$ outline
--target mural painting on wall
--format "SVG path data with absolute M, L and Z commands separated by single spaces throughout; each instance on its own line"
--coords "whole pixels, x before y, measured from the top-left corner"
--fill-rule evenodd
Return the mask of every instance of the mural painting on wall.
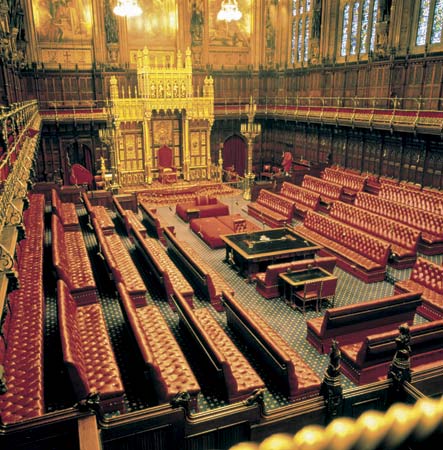
M 238 0 L 238 7 L 242 14 L 241 20 L 235 21 L 227 22 L 225 21 L 217 21 L 217 15 L 220 10 L 222 0 L 209 0 L 209 42 L 211 46 L 238 47 L 250 47 L 251 23 L 251 0 Z
M 37 0 L 33 5 L 33 11 L 35 27 L 39 42 L 63 43 L 82 42 L 86 43 L 92 39 L 92 27 L 93 23 L 92 10 L 92 0 Z
M 203 35 L 204 16 L 203 13 L 203 0 L 195 0 L 192 4 L 191 18 L 190 25 L 190 30 L 192 42 L 192 46 L 198 46 L 202 45 Z
M 150 50 L 155 49 L 172 48 L 176 48 L 176 38 L 178 26 L 177 0 L 137 0 L 143 12 L 140 16 L 127 19 L 128 42 L 132 49 L 139 49 L 148 46 Z
M 271 50 L 275 50 L 276 31 L 277 21 L 277 16 L 278 0 L 267 0 L 266 13 L 266 44 L 267 48 Z

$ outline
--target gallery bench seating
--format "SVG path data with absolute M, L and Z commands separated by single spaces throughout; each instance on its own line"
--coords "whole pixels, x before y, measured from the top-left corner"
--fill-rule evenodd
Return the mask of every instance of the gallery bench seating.
M 166 297 L 171 308 L 175 307 L 171 297 L 175 290 L 179 292 L 193 307 L 193 301 L 194 291 L 189 283 L 168 255 L 160 242 L 152 237 L 144 238 L 137 230 L 133 230 L 134 244 L 147 264 L 150 272 L 152 273 L 160 285 L 164 288 Z
M 73 298 L 68 287 L 62 279 L 57 281 L 57 291 L 58 317 L 63 356 L 63 360 L 77 400 L 83 400 L 92 393 L 97 392 L 100 396 L 100 404 L 104 412 L 125 411 L 124 398 L 123 400 L 124 390 L 119 370 L 109 337 L 100 304 L 96 303 L 80 306 Z
M 284 181 L 279 194 L 293 201 L 294 203 L 294 213 L 303 218 L 308 210 L 317 210 L 319 206 L 320 198 L 320 194 L 291 183 Z
M 145 227 L 139 219 L 137 214 L 131 209 L 124 209 L 119 201 L 116 196 L 113 196 L 113 203 L 116 214 L 119 219 L 124 226 L 127 234 L 131 237 L 131 229 L 137 229 L 142 236 L 147 237 L 147 231 Z
M 295 227 L 295 231 L 308 239 L 324 246 L 327 250 L 327 252 L 338 258 L 337 265 L 343 269 L 367 283 L 383 281 L 385 277 L 387 261 L 390 253 L 390 244 L 389 244 L 362 231 L 357 230 L 347 225 L 328 217 L 312 211 L 308 211 L 303 224 Z M 324 256 L 324 251 L 321 251 L 319 255 Z
M 51 225 L 52 239 L 52 252 L 53 264 L 56 270 L 58 278 L 62 279 L 68 286 L 73 296 L 80 305 L 97 302 L 97 291 L 94 277 L 83 236 L 81 231 L 65 231 L 57 215 L 52 213 Z
M 398 329 L 386 332 L 366 336 L 362 341 L 351 344 L 340 346 L 341 354 L 341 368 L 344 375 L 357 385 L 361 385 L 374 382 L 381 378 L 385 378 L 396 351 L 396 345 L 395 340 L 399 334 Z M 411 364 L 411 369 L 420 370 L 420 366 L 427 366 L 432 363 L 441 365 L 443 356 L 443 320 L 410 326 Z
M 343 186 L 335 183 L 330 182 L 326 180 L 314 177 L 309 175 L 305 175 L 302 182 L 302 187 L 320 194 L 320 206 L 322 210 L 327 210 L 332 202 L 339 200 L 342 195 L 343 191 Z
M 367 178 L 365 175 L 362 175 L 337 168 L 332 168 L 326 167 L 323 172 L 321 176 L 324 180 L 343 186 L 343 194 L 350 196 L 355 196 L 356 193 L 365 189 Z
M 416 209 L 423 210 L 443 216 L 443 198 L 432 194 L 426 191 L 419 190 L 420 188 L 412 189 L 400 184 L 396 186 L 388 184 L 382 184 L 379 194 L 379 197 L 385 199 L 410 206 Z
M 422 304 L 417 311 L 420 315 L 430 320 L 436 320 L 443 319 L 443 267 L 424 258 L 419 257 L 411 272 L 409 279 L 395 282 L 395 292 L 400 293 L 418 290 L 422 291 Z
M 417 249 L 420 236 L 420 231 L 409 226 L 362 209 L 342 202 L 335 202 L 330 211 L 330 216 L 335 219 L 359 229 L 379 238 L 391 244 L 391 254 L 389 260 L 389 264 L 396 269 L 410 268 L 414 265 L 417 257 Z
M 262 189 L 259 194 L 257 200 L 248 204 L 248 214 L 271 227 L 276 228 L 283 227 L 287 224 L 291 224 L 294 212 L 294 201 L 285 198 L 268 190 Z
M 443 216 L 398 203 L 369 194 L 365 193 L 358 193 L 354 204 L 359 207 L 392 219 L 421 231 L 421 238 L 418 245 L 418 251 L 427 255 L 437 254 L 443 252 Z
M 307 340 L 321 353 L 328 353 L 333 339 L 338 341 L 340 345 L 344 345 L 362 340 L 366 335 L 378 333 L 395 329 L 403 323 L 413 324 L 414 317 L 416 310 L 421 304 L 421 292 L 409 292 L 385 297 L 326 310 L 324 316 L 307 320 Z
M 181 294 L 175 291 L 173 298 L 181 323 L 188 332 L 194 344 L 193 349 L 199 360 L 205 373 L 205 379 L 224 391 L 224 396 L 229 403 L 235 403 L 246 399 L 264 386 L 263 382 L 247 360 L 224 331 L 206 307 L 193 310 Z
M 321 381 L 314 371 L 286 341 L 260 316 L 250 309 L 244 307 L 229 293 L 225 292 L 223 296 L 228 325 L 239 334 L 263 366 L 275 379 L 278 384 L 288 397 L 290 401 L 299 401 L 319 395 Z
M 129 295 L 136 306 L 142 306 L 146 304 L 146 295 L 147 291 L 146 286 L 127 249 L 119 236 L 115 233 L 109 234 L 105 234 L 104 230 L 100 228 L 99 222 L 93 218 L 93 225 L 99 245 L 99 253 L 104 259 L 112 276 L 116 283 L 121 282 L 125 287 Z
M 225 291 L 234 293 L 232 289 L 220 275 L 217 271 L 212 268 L 210 264 L 206 263 L 204 259 L 188 242 L 177 239 L 170 229 L 165 229 L 165 236 L 167 244 L 168 252 L 177 264 L 185 269 L 191 275 L 191 279 L 195 282 L 197 288 L 203 291 L 216 311 L 223 311 L 222 300 L 222 292 Z
M 99 223 L 99 225 L 102 230 L 104 234 L 110 234 L 115 232 L 115 226 L 105 207 L 101 205 L 93 206 L 90 201 L 88 194 L 84 191 L 82 194 L 82 201 L 88 213 L 88 221 L 92 226 L 92 219 L 96 219 Z
M 24 213 L 24 223 L 27 230 L 27 238 L 22 240 L 19 244 L 20 249 L 17 262 L 20 287 L 10 292 L 4 309 L 0 314 L 0 372 L 4 375 L 0 379 L 0 423 L 4 425 L 20 422 L 42 416 L 45 412 L 44 389 L 44 321 L 45 305 L 43 285 L 44 212 L 45 202 L 44 195 L 35 194 L 29 196 L 30 206 Z
M 186 393 L 190 395 L 189 405 L 194 411 L 198 411 L 197 396 L 200 391 L 200 387 L 181 349 L 157 306 L 153 305 L 147 305 L 136 308 L 126 289 L 122 283 L 117 283 L 117 288 L 126 317 L 129 323 L 136 342 L 143 359 L 148 378 L 154 389 L 159 403 L 170 402 L 177 394 Z
M 314 259 L 307 259 L 268 265 L 265 272 L 258 272 L 256 275 L 256 290 L 264 297 L 268 299 L 281 296 L 281 294 L 279 274 L 289 270 L 293 271 L 302 270 L 311 267 L 320 267 L 331 273 L 333 272 L 337 261 L 337 257 L 317 257 Z
M 62 202 L 56 189 L 52 189 L 51 193 L 51 197 L 52 209 L 53 213 L 57 214 L 65 230 L 70 231 L 75 231 L 80 230 L 80 226 L 75 204 L 71 202 Z
M 167 225 L 161 217 L 157 214 L 157 209 L 149 207 L 145 202 L 141 201 L 139 204 L 142 214 L 144 223 L 147 224 L 148 228 L 151 232 L 154 237 L 158 239 L 165 245 L 166 241 L 164 235 L 164 230 L 169 229 L 174 233 L 174 226 Z

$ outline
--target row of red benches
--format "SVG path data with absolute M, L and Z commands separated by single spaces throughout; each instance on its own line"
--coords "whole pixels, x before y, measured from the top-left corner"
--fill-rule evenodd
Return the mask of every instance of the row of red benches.
M 166 242 L 164 234 L 164 230 L 168 229 L 174 232 L 174 226 L 167 225 L 161 217 L 157 214 L 157 210 L 155 208 L 151 208 L 146 202 L 140 201 L 139 206 L 142 213 L 143 220 L 145 224 L 149 227 L 153 235 L 158 239 L 159 239 L 165 246 Z M 127 220 L 131 221 L 130 215 Z
M 327 252 L 338 258 L 337 264 L 342 268 L 348 272 L 368 283 L 372 282 L 383 281 L 385 277 L 387 261 L 390 253 L 390 244 L 387 243 L 364 232 L 313 211 L 309 211 L 306 216 L 303 224 L 295 227 L 295 231 L 308 239 L 313 241 L 325 247 Z
M 343 186 L 326 180 L 314 177 L 309 175 L 305 175 L 302 182 L 302 186 L 304 188 L 320 194 L 320 205 L 321 209 L 326 210 L 328 209 L 331 203 L 340 199 L 343 193 Z
M 443 267 L 423 258 L 418 258 L 411 272 L 410 279 L 395 282 L 395 292 L 400 293 L 418 290 L 422 291 L 422 304 L 418 310 L 422 316 L 430 320 L 436 320 L 443 319 Z
M 294 213 L 303 218 L 308 210 L 317 210 L 319 206 L 320 198 L 320 194 L 291 183 L 285 181 L 282 184 L 279 194 L 288 199 L 294 202 Z
M 2 312 L 0 323 L 0 423 L 5 424 L 14 423 L 40 416 L 45 413 L 43 373 L 44 312 L 45 308 L 43 285 L 44 210 L 45 204 L 44 195 L 29 195 L 30 206 L 24 213 L 24 222 L 27 232 L 27 238 L 21 241 L 17 248 L 17 265 L 20 288 L 13 291 L 8 295 L 7 307 Z
M 418 251 L 429 255 L 441 253 L 443 250 L 443 217 L 426 211 L 416 209 L 410 206 L 397 203 L 366 193 L 358 193 L 355 200 L 355 205 L 366 210 L 397 221 L 417 229 L 421 232 L 421 239 L 418 246 Z
M 53 213 L 58 216 L 63 226 L 66 231 L 80 231 L 80 226 L 77 213 L 75 204 L 71 202 L 62 202 L 56 189 L 52 189 L 51 194 L 51 199 L 52 209 Z
M 294 201 L 290 200 L 272 192 L 262 189 L 259 193 L 257 200 L 248 204 L 248 214 L 273 228 L 284 226 L 291 223 L 294 213 Z
M 351 195 L 355 195 L 356 193 L 365 189 L 366 182 L 367 180 L 367 176 L 358 174 L 343 170 L 337 167 L 331 168 L 326 167 L 322 173 L 321 178 L 327 181 L 343 186 L 343 193 Z
M 420 231 L 409 226 L 359 208 L 342 202 L 334 202 L 330 212 L 330 217 L 352 226 L 357 229 L 364 231 L 391 244 L 390 265 L 398 269 L 408 268 L 413 266 L 417 257 L 417 249 L 420 236 Z

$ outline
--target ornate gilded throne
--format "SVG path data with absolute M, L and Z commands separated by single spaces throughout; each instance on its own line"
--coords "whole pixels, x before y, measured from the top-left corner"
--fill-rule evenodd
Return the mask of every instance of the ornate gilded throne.
M 173 163 L 173 151 L 169 146 L 163 145 L 158 151 L 158 158 L 159 180 L 160 182 L 165 184 L 170 183 L 175 183 L 177 180 L 177 170 Z

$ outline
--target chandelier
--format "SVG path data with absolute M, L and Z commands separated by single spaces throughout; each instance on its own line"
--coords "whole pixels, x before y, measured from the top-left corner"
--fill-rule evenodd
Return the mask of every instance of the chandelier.
M 217 15 L 217 20 L 229 22 L 233 21 L 237 21 L 241 19 L 242 15 L 241 11 L 239 10 L 237 0 L 223 0 L 221 4 L 221 8 Z
M 114 14 L 125 17 L 133 17 L 138 16 L 142 14 L 142 10 L 138 4 L 136 0 L 117 0 L 117 3 L 113 10 Z

